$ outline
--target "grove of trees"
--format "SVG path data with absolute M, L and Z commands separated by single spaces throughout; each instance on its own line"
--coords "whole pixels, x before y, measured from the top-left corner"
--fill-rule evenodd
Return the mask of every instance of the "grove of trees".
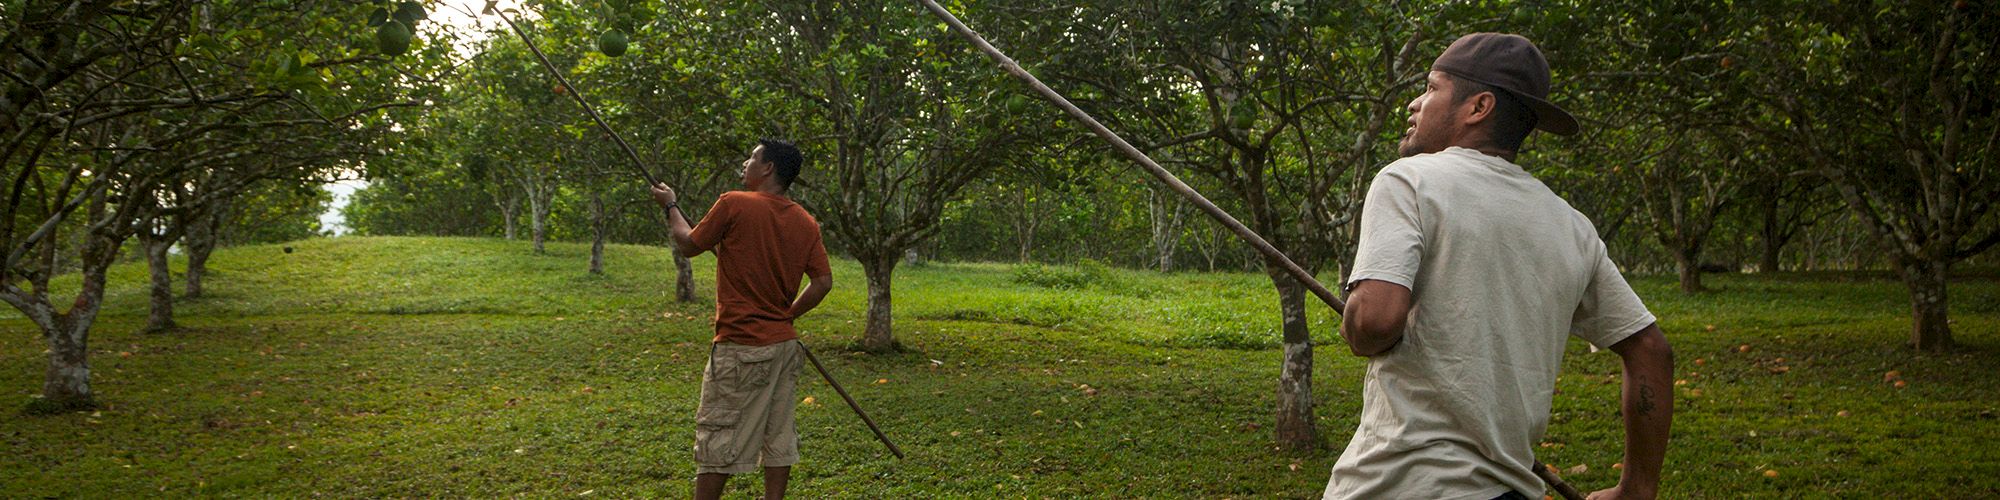
M 171 329 L 172 282 L 164 255 L 176 243 L 190 254 L 184 296 L 200 293 L 200 265 L 230 222 L 323 205 L 315 185 L 351 177 L 369 181 L 344 212 L 356 233 L 520 237 L 537 253 L 549 239 L 597 243 L 586 272 L 601 272 L 604 242 L 664 244 L 660 218 L 614 147 L 566 94 L 583 91 L 659 175 L 696 201 L 735 187 L 735 168 L 758 136 L 792 138 L 808 153 L 794 196 L 821 220 L 832 251 L 860 263 L 868 292 L 867 320 L 854 340 L 866 350 L 896 349 L 891 287 L 896 266 L 925 261 L 1097 262 L 1163 271 L 1264 270 L 1280 307 L 1271 341 L 1281 348 L 1275 433 L 1282 444 L 1313 447 L 1312 344 L 1305 289 L 1103 147 L 911 2 L 632 0 L 527 1 L 519 5 L 529 33 L 578 89 L 558 84 L 497 19 L 469 31 L 404 16 L 439 12 L 441 4 L 370 2 L 168 1 L 138 2 L 23 0 L 4 7 L 0 89 L 0 233 L 6 243 L 0 297 L 40 325 L 51 351 L 45 400 L 69 405 L 90 401 L 84 346 L 110 264 L 126 249 L 154 263 L 155 329 Z M 1345 276 L 1367 183 L 1388 162 L 1431 59 L 1461 33 L 1511 31 L 1536 40 L 1554 66 L 1554 100 L 1583 119 L 1585 134 L 1531 137 L 1519 161 L 1591 218 L 1627 272 L 1674 272 L 1684 293 L 1703 293 L 1703 273 L 1850 270 L 1893 271 L 1910 293 L 1911 347 L 1931 351 L 1952 347 L 1947 284 L 1954 266 L 1992 263 L 1987 251 L 2000 241 L 2000 159 L 2000 10 L 1985 1 L 1367 2 L 1209 0 L 1020 2 L 961 0 L 947 6 L 1033 72 L 1328 281 Z M 661 272 L 680 300 L 699 300 L 686 259 Z M 48 280 L 72 271 L 84 277 L 82 292 L 59 307 Z M 378 39 L 387 25 L 415 28 L 406 52 Z M 612 31 L 631 42 L 621 51 L 599 45 Z

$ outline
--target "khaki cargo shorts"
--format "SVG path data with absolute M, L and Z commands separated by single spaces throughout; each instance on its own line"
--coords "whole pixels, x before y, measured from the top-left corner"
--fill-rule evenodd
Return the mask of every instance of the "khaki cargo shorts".
M 796 339 L 766 346 L 748 346 L 726 343 L 714 343 L 705 369 L 696 419 L 695 461 L 698 473 L 743 474 L 765 467 L 791 466 L 799 461 L 798 439 L 794 420 L 796 379 L 803 357 L 801 344 Z

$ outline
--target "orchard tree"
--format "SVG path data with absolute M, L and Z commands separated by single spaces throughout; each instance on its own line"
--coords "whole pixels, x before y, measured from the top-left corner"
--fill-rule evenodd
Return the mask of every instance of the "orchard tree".
M 337 95 L 348 84 L 379 85 L 383 80 L 364 70 L 349 79 L 337 69 L 381 65 L 363 25 L 374 6 L 366 4 L 317 4 L 302 6 L 270 1 L 211 2 L 169 1 L 145 3 L 32 1 L 10 8 L 0 43 L 0 66 L 8 75 L 0 86 L 0 175 L 9 181 L 1 188 L 0 240 L 5 242 L 5 261 L 0 263 L 0 298 L 35 322 L 49 346 L 49 365 L 39 406 L 54 410 L 92 406 L 87 338 L 102 303 L 108 270 L 123 243 L 145 228 L 144 222 L 196 172 L 227 166 L 241 157 L 240 151 L 203 149 L 214 137 L 254 130 L 324 127 L 333 129 L 362 127 L 360 120 L 396 103 L 349 101 L 328 110 L 312 96 Z M 71 254 L 83 284 L 65 310 L 57 308 L 49 283 Z M 286 117 L 258 114 L 281 108 L 294 111 Z M 74 233 L 78 244 L 67 247 L 63 233 Z
M 1877 242 L 1910 292 L 1912 325 L 1909 345 L 1919 350 L 1938 351 L 1953 346 L 1949 318 L 1948 282 L 1950 265 L 1986 251 L 2000 241 L 2000 223 L 1993 207 L 2000 198 L 2000 105 L 2000 59 L 1993 56 L 2000 51 L 2000 11 L 1962 2 L 1890 2 L 1886 5 L 1777 2 L 1762 6 L 1757 18 L 1769 20 L 1746 32 L 1745 43 L 1755 56 L 1746 59 L 1745 77 L 1756 83 L 1759 97 L 1779 114 L 1774 133 L 1811 156 L 1815 168 Z

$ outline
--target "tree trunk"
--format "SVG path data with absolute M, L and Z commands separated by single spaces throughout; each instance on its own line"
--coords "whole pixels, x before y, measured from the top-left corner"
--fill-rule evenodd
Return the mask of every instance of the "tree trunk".
M 188 259 L 187 268 L 184 274 L 185 286 L 184 296 L 188 298 L 197 298 L 203 294 L 203 282 L 206 272 L 206 262 L 219 242 L 222 222 L 227 219 L 229 204 L 225 202 L 216 202 L 213 206 L 199 215 L 183 237 L 184 249 L 187 253 Z
M 90 385 L 90 371 L 87 358 L 88 333 L 100 309 L 105 290 L 106 272 L 111 263 L 116 260 L 119 245 L 113 238 L 98 234 L 86 234 L 82 256 L 81 288 L 69 311 L 57 314 L 45 301 L 25 310 L 41 329 L 48 347 L 49 361 L 45 376 L 42 405 L 46 408 L 61 411 L 90 408 L 96 405 Z M 104 215 L 101 206 L 91 209 L 91 220 L 97 220 Z
M 503 201 L 495 201 L 503 213 L 504 231 L 505 239 L 510 241 L 517 238 L 517 213 L 519 201 L 518 197 L 509 196 Z
M 892 335 L 891 280 L 892 272 L 898 261 L 895 252 L 885 252 L 872 258 L 864 258 L 862 262 L 867 280 L 868 294 L 867 316 L 862 344 L 863 349 L 872 352 L 884 352 L 893 350 L 897 347 Z
M 140 240 L 145 253 L 150 274 L 150 305 L 147 324 L 144 331 L 156 333 L 171 330 L 176 326 L 173 317 L 173 299 L 172 295 L 173 283 L 170 271 L 170 262 L 168 252 L 174 242 L 173 238 L 149 236 L 142 232 Z
M 1913 325 L 1910 346 L 1923 351 L 1942 351 L 1954 346 L 1948 319 L 1948 299 L 1947 290 L 1948 264 L 1941 262 L 1907 259 L 1898 267 L 1911 296 Z
M 547 223 L 551 202 L 539 193 L 534 193 L 530 200 L 531 208 L 531 234 L 534 254 L 546 254 L 545 246 Z
M 196 298 L 201 296 L 203 292 L 203 282 L 206 272 L 206 263 L 216 246 L 218 240 L 212 230 L 195 231 L 193 227 L 184 239 L 188 259 L 187 268 L 184 273 L 185 287 L 184 295 L 188 298 Z
M 1779 271 L 1780 250 L 1786 243 L 1781 226 L 1783 221 L 1779 214 L 1780 205 L 1774 189 L 1765 193 L 1766 199 L 1760 236 L 1760 250 L 1758 272 L 1763 273 L 1771 273 Z
M 694 289 L 694 283 L 691 260 L 675 251 L 670 249 L 676 270 L 676 300 L 680 302 L 695 302 L 699 299 Z
M 1313 449 L 1319 446 L 1313 411 L 1314 402 L 1312 394 L 1313 351 L 1305 309 L 1305 293 L 1302 285 L 1290 276 L 1279 271 L 1269 274 L 1279 294 L 1283 323 L 1282 366 L 1278 384 L 1278 400 L 1275 430 L 1275 436 L 1280 445 L 1295 450 Z
M 94 397 L 90 385 L 90 371 L 87 360 L 87 341 L 89 321 L 75 321 L 77 310 L 54 316 L 52 324 L 41 325 L 49 353 L 43 393 L 43 405 L 56 410 L 70 410 L 94 407 Z
M 591 201 L 593 238 L 588 273 L 595 275 L 602 275 L 603 252 L 608 228 L 608 219 L 601 195 L 594 194 Z
M 1186 210 L 1185 204 L 1171 198 L 1172 193 L 1164 193 L 1157 189 L 1148 189 L 1148 206 L 1152 232 L 1151 241 L 1159 271 L 1163 273 L 1172 272 L 1175 264 L 1174 258 L 1177 250 Z
M 1034 188 L 1014 189 L 1014 208 L 1013 225 L 1015 232 L 1019 262 L 1025 263 L 1031 261 L 1036 229 L 1039 224 L 1039 218 L 1030 199 L 1029 191 Z
M 1782 243 L 1767 239 L 1763 241 L 1759 259 L 1758 269 L 1760 273 L 1772 273 L 1780 271 L 1780 254 Z
M 1681 248 L 1674 251 L 1676 265 L 1678 273 L 1680 290 L 1684 293 L 1699 293 L 1707 290 L 1701 282 L 1701 272 L 1699 260 L 1700 254 L 1699 250 L 1690 250 L 1686 248 Z

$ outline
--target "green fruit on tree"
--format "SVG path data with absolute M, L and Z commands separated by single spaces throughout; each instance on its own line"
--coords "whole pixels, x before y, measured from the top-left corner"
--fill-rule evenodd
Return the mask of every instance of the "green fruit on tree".
M 1026 112 L 1029 108 L 1030 104 L 1027 98 L 1019 95 L 1012 95 L 1005 102 L 1006 109 L 1009 113 L 1018 114 Z
M 408 26 L 399 21 L 392 20 L 382 24 L 377 30 L 376 39 L 379 51 L 390 56 L 400 55 L 408 50 L 413 36 L 412 32 Z
M 1254 125 L 1257 117 L 1257 111 L 1254 105 L 1243 102 L 1239 102 L 1232 110 L 1231 115 L 1233 126 L 1238 129 L 1247 129 Z
M 625 53 L 628 47 L 628 40 L 625 34 L 618 30 L 611 30 L 602 34 L 597 41 L 599 51 L 604 54 L 611 57 L 620 57 Z

